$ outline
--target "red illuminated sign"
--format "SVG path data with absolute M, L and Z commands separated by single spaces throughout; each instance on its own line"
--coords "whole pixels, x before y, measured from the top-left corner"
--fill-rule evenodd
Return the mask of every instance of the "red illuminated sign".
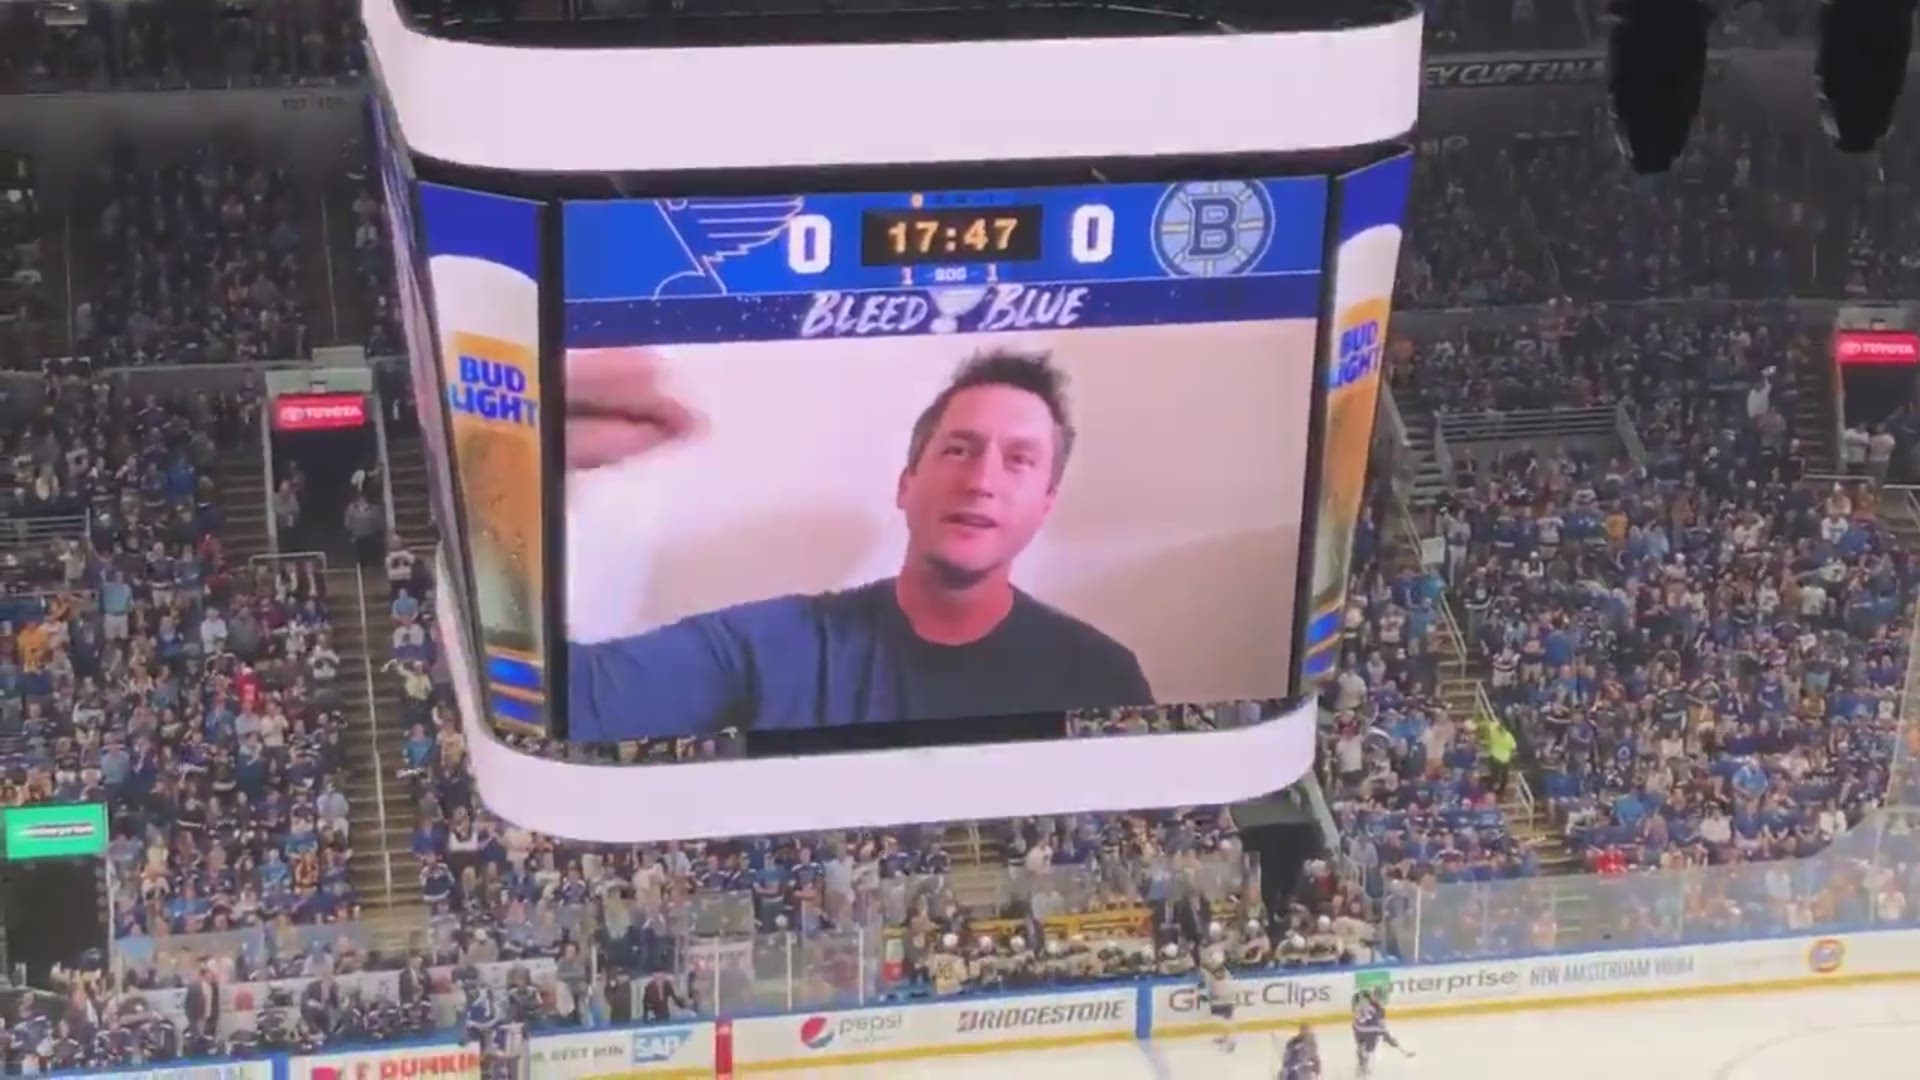
M 1839 366 L 1897 365 L 1912 365 L 1920 362 L 1920 335 L 1903 331 L 1842 331 L 1835 334 L 1834 356 Z
M 363 426 L 367 421 L 366 400 L 364 394 L 305 394 L 283 395 L 275 399 L 273 406 L 273 426 L 277 432 L 303 432 L 351 429 Z

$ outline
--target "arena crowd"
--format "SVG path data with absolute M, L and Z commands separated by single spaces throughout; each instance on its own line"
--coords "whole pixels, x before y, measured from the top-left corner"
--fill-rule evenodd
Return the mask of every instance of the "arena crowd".
M 1858 842 L 1916 748 L 1901 711 L 1917 573 L 1871 476 L 1827 479 L 1793 425 L 1826 331 L 1782 298 L 1896 296 L 1912 289 L 1914 143 L 1898 138 L 1883 156 L 1885 182 L 1842 199 L 1813 138 L 1713 93 L 1676 183 L 1626 183 L 1597 106 L 1552 139 L 1446 146 L 1420 162 L 1398 302 L 1414 309 L 1553 304 L 1497 326 L 1466 317 L 1397 351 L 1389 383 L 1408 418 L 1599 406 L 1617 409 L 1635 438 L 1456 448 L 1438 497 L 1404 516 L 1440 553 L 1425 563 L 1405 538 L 1393 460 L 1377 461 L 1355 547 L 1345 654 L 1325 693 L 1321 778 L 1341 839 L 1270 893 L 1225 807 L 950 823 L 606 848 L 543 837 L 492 816 L 477 798 L 447 684 L 429 552 L 394 550 L 386 561 L 391 640 L 371 662 L 397 693 L 405 738 L 387 798 L 405 807 L 419 879 L 401 883 L 412 932 L 396 945 L 352 883 L 353 836 L 334 606 L 318 565 L 233 556 L 222 463 L 260 461 L 254 391 L 135 393 L 122 369 L 299 357 L 323 339 L 397 351 L 390 245 L 376 191 L 353 179 L 331 286 L 315 276 L 335 244 L 312 193 L 339 188 L 232 145 L 166 164 L 120 157 L 58 208 L 26 178 L 0 191 L 0 372 L 34 373 L 0 392 L 0 441 L 9 463 L 0 541 L 0 805 L 103 800 L 112 810 L 114 956 L 78 956 L 58 974 L 62 999 L 17 1018 L 0 1046 L 9 1063 L 80 1067 L 401 1038 L 457 1023 L 481 987 L 537 1029 L 784 1006 L 792 970 L 804 1005 L 1190 972 L 1202 947 L 1243 968 L 1498 955 L 1608 937 L 1643 942 L 1910 921 L 1920 914 L 1920 849 L 1903 823 L 1866 853 Z M 270 85 L 355 77 L 350 6 L 328 1 L 238 9 L 86 4 L 72 26 L 0 13 L 0 90 Z M 1592 46 L 1594 3 L 1453 0 L 1431 6 L 1431 42 L 1442 52 Z M 1259 706 L 1221 705 L 1075 717 L 1074 734 L 1091 739 L 1254 722 Z M 739 752 L 723 737 L 587 748 L 520 740 L 525 750 L 657 768 Z M 1604 877 L 1578 927 L 1562 924 L 1547 855 Z M 1448 692 L 1464 676 L 1482 679 L 1487 707 L 1463 709 Z M 1769 10 L 1753 41 L 1794 29 L 1790 12 Z
M 1578 400 L 1618 404 L 1631 416 L 1640 445 L 1526 447 L 1454 452 L 1450 487 L 1434 502 L 1429 532 L 1442 546 L 1432 566 L 1363 565 L 1355 599 L 1363 661 L 1339 677 L 1336 704 L 1361 712 L 1335 753 L 1340 773 L 1369 788 L 1360 817 L 1405 813 L 1408 827 L 1387 847 L 1350 837 L 1356 862 L 1386 880 L 1374 892 L 1389 898 L 1400 880 L 1528 877 L 1527 853 L 1501 858 L 1502 822 L 1481 782 L 1497 786 L 1511 770 L 1497 759 L 1475 773 L 1451 721 L 1419 713 L 1432 666 L 1414 661 L 1431 639 L 1435 603 L 1449 605 L 1466 660 L 1483 673 L 1491 711 L 1475 738 L 1481 755 L 1521 752 L 1540 813 L 1587 872 L 1711 869 L 1817 855 L 1884 804 L 1900 739 L 1915 580 L 1910 556 L 1878 518 L 1879 490 L 1868 480 L 1814 479 L 1787 420 L 1801 371 L 1819 362 L 1817 334 L 1785 311 L 1664 315 L 1566 308 L 1549 321 L 1550 347 L 1537 332 L 1431 342 L 1395 380 L 1399 408 L 1461 412 L 1550 406 L 1514 364 L 1553 363 Z M 1772 888 L 1766 875 L 1732 875 L 1749 893 L 1717 898 L 1747 912 L 1734 929 L 1817 928 L 1860 918 L 1847 910 L 1819 915 L 1816 895 Z M 1505 913 L 1491 925 L 1451 928 L 1429 917 L 1420 939 L 1428 957 L 1518 947 L 1485 936 L 1528 924 Z M 1622 941 L 1664 934 L 1647 903 L 1621 901 L 1612 925 L 1583 928 Z M 1904 917 L 1920 879 L 1910 873 L 1889 905 Z M 1492 888 L 1486 894 L 1521 899 L 1525 888 Z M 1454 780 L 1436 796 L 1435 771 Z

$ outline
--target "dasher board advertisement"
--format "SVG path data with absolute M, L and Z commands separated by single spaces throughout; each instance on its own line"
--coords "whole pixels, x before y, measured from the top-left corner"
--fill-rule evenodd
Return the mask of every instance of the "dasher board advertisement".
M 182 1066 L 162 1066 L 153 1068 L 106 1072 L 94 1072 L 82 1074 L 97 1080 L 275 1080 L 274 1061 L 255 1060 L 242 1062 L 204 1063 Z
M 530 1041 L 530 1058 L 534 1076 L 546 1080 L 592 1080 L 615 1077 L 713 1076 L 715 1059 L 713 1025 L 709 1023 L 681 1023 L 540 1036 Z
M 735 1064 L 742 1069 L 815 1069 L 918 1056 L 930 1048 L 1027 1049 L 1133 1038 L 1139 1026 L 1139 995 L 1132 987 L 1061 993 L 996 995 L 865 1009 L 742 1019 L 732 1022 L 732 1051 Z
M 540 1080 L 600 1080 L 604 1078 L 713 1076 L 715 1059 L 713 1023 L 687 1022 L 538 1034 L 527 1041 L 532 1074 Z M 476 1047 L 451 1040 L 400 1047 L 378 1047 L 290 1059 L 287 1075 L 293 1080 L 409 1080 L 420 1077 L 460 1077 L 478 1074 L 481 1058 Z
M 452 1077 L 478 1075 L 483 1057 L 477 1047 L 449 1042 L 292 1058 L 288 1063 L 289 1080 L 410 1080 L 417 1077 Z

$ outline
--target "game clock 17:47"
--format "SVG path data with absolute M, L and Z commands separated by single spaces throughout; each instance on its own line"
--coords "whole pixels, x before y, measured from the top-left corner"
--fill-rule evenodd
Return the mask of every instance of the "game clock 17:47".
M 931 262 L 946 263 L 1031 261 L 1041 256 L 1042 206 L 1028 205 L 868 210 L 862 216 L 862 262 L 871 266 L 891 266 Z

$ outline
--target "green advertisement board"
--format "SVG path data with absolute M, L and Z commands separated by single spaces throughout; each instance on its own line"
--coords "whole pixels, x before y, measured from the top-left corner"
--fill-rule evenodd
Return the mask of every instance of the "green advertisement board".
M 1355 990 L 1357 994 L 1364 994 L 1373 991 L 1378 991 L 1383 1001 L 1391 997 L 1393 986 L 1393 973 L 1385 970 L 1355 972 L 1354 976 Z
M 108 816 L 105 804 L 79 804 L 24 807 L 6 810 L 0 816 L 0 834 L 4 847 L 0 849 L 7 861 L 73 857 L 92 857 L 104 854 L 108 840 Z

